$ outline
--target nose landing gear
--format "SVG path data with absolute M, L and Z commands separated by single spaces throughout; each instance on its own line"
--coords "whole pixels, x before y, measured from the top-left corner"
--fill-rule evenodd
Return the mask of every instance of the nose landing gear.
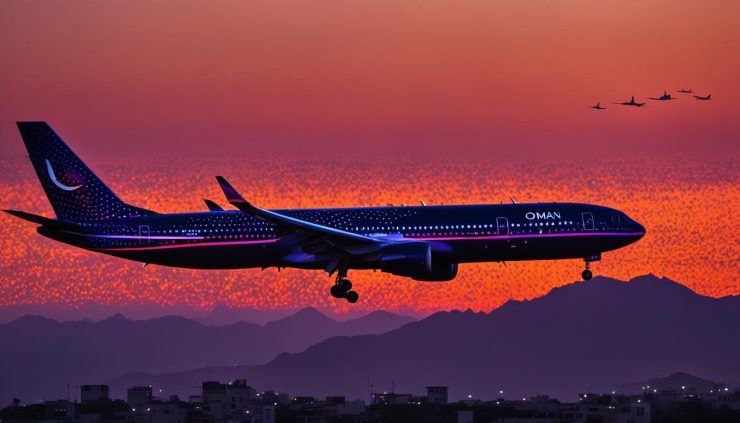
M 351 290 L 352 286 L 351 281 L 347 277 L 346 270 L 338 272 L 338 274 L 335 283 L 330 290 L 331 295 L 336 298 L 344 298 L 350 303 L 356 303 L 360 297 L 357 292 Z

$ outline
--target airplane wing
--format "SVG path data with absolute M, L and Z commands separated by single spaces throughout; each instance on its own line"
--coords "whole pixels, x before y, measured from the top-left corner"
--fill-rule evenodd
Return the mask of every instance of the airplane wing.
M 312 235 L 305 238 L 318 238 L 331 245 L 353 254 L 362 254 L 377 251 L 390 242 L 385 239 L 378 239 L 302 220 L 269 210 L 258 208 L 247 201 L 221 176 L 216 176 L 218 181 L 229 203 L 233 205 L 243 212 L 260 218 L 277 225 L 305 235 Z

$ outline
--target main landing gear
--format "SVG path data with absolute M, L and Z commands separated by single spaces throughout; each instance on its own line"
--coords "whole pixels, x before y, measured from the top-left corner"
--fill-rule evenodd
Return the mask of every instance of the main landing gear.
M 594 261 L 599 261 L 601 258 L 600 254 L 595 255 L 587 257 L 584 258 L 585 264 L 585 268 L 582 273 L 581 275 L 584 281 L 588 281 L 588 280 L 592 279 L 593 275 L 590 269 L 590 263 Z
M 587 281 L 593 278 L 591 277 L 593 276 L 591 271 L 589 268 L 590 262 L 586 261 L 585 264 L 585 268 L 581 274 L 584 281 Z
M 352 286 L 351 280 L 347 279 L 346 271 L 338 273 L 335 283 L 330 290 L 332 296 L 336 298 L 344 298 L 350 303 L 357 303 L 359 296 L 357 292 L 351 290 Z

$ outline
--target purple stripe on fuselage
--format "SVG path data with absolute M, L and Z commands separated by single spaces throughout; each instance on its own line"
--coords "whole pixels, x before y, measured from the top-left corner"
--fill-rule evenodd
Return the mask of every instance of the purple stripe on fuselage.
M 474 240 L 497 239 L 510 239 L 533 238 L 562 237 L 593 236 L 640 236 L 645 234 L 638 232 L 577 232 L 575 233 L 561 233 L 539 234 L 500 235 L 461 237 L 427 237 L 419 238 L 413 237 L 404 239 L 407 240 L 436 241 L 453 240 Z
M 208 242 L 204 243 L 178 244 L 152 246 L 132 247 L 110 248 L 95 248 L 95 250 L 102 251 L 125 251 L 144 250 L 165 249 L 182 248 L 205 247 L 219 246 L 238 245 L 254 244 L 273 243 L 278 241 L 278 239 L 271 239 L 267 240 L 239 241 Z
M 60 231 L 76 235 L 95 238 L 114 239 L 139 239 L 172 240 L 188 240 L 192 239 L 199 240 L 205 238 L 202 236 L 159 236 L 137 235 L 123 235 L 91 234 L 77 232 L 64 230 Z
M 102 235 L 82 234 L 78 234 L 83 236 L 90 237 L 110 239 L 142 239 L 146 240 L 150 239 L 159 240 L 195 240 L 206 239 L 202 236 L 140 236 L 118 235 Z
M 439 237 L 411 238 L 402 238 L 401 241 L 451 241 L 474 240 L 511 239 L 534 238 L 569 237 L 594 236 L 641 236 L 645 234 L 638 232 L 579 232 L 577 233 L 561 233 L 539 234 L 503 235 L 482 236 L 460 237 Z M 236 241 L 212 242 L 183 244 L 161 245 L 133 247 L 109 248 L 99 248 L 95 250 L 108 251 L 122 251 L 145 250 L 202 247 L 242 245 L 254 244 L 273 243 L 279 239 L 270 239 L 268 240 Z

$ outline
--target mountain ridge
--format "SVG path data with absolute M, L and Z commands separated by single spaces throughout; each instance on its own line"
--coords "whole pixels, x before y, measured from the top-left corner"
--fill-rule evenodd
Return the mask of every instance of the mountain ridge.
M 385 332 L 413 321 L 410 317 L 391 314 L 373 314 L 345 321 L 337 321 L 325 316 L 317 310 L 311 309 L 262 325 L 241 321 L 221 326 L 210 326 L 194 320 L 178 316 L 163 316 L 145 320 L 131 320 L 119 313 L 98 321 L 85 320 L 60 322 L 46 317 L 35 315 L 23 316 L 0 326 L 0 399 L 0 403 L 13 397 L 25 397 L 43 392 L 62 398 L 66 393 L 66 384 L 100 383 L 105 380 L 127 371 L 155 372 L 178 371 L 212 365 L 254 364 L 267 362 L 283 351 L 300 351 L 330 336 Z
M 209 367 L 207 373 L 197 369 L 180 374 L 150 375 L 145 383 L 161 384 L 173 390 L 182 383 L 193 383 L 206 375 L 224 380 L 236 377 L 248 378 L 256 386 L 299 394 L 319 395 L 341 394 L 362 399 L 367 395 L 367 378 L 379 386 L 394 380 L 399 389 L 413 392 L 429 384 L 449 384 L 452 392 L 467 391 L 479 397 L 494 398 L 500 388 L 520 396 L 541 392 L 565 399 L 572 399 L 580 391 L 611 391 L 619 381 L 645 379 L 655 374 L 668 374 L 680 369 L 712 378 L 726 374 L 740 380 L 740 365 L 734 358 L 740 355 L 740 333 L 730 322 L 740 321 L 740 297 L 711 298 L 700 295 L 667 278 L 644 274 L 626 282 L 602 277 L 557 288 L 544 296 L 526 301 L 510 301 L 490 313 L 458 312 L 441 312 L 383 334 L 330 338 L 297 353 L 282 353 L 262 366 Z M 111 381 L 115 386 L 135 381 L 125 376 Z

